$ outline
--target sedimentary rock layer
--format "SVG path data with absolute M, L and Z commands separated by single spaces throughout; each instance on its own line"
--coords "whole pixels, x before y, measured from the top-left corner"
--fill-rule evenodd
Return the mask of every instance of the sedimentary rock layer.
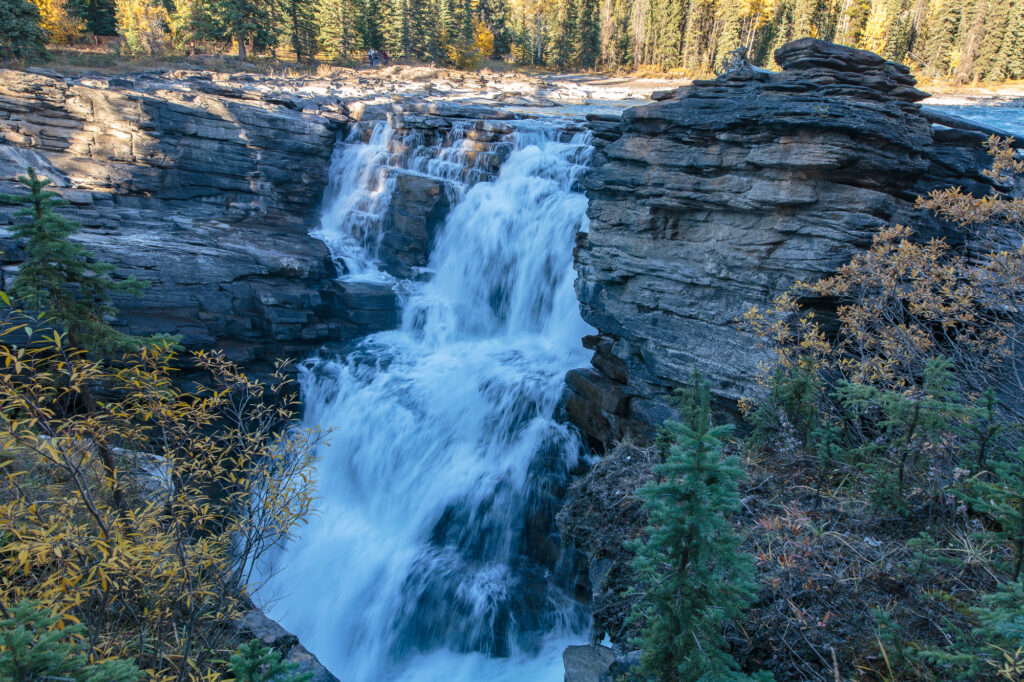
M 335 268 L 324 245 L 307 235 L 317 215 L 339 119 L 299 111 L 272 101 L 190 92 L 162 79 L 72 79 L 3 70 L 0 81 L 0 192 L 18 192 L 12 178 L 30 165 L 54 181 L 55 189 L 71 203 L 61 211 L 86 227 L 78 237 L 100 259 L 115 264 L 118 276 L 133 275 L 152 284 L 142 297 L 115 300 L 120 312 L 117 324 L 136 334 L 178 333 L 187 347 L 218 347 L 256 372 L 267 370 L 275 357 L 305 355 L 322 342 L 340 341 L 392 323 L 395 302 L 388 292 L 376 291 L 369 295 L 335 281 Z M 9 279 L 24 256 L 19 244 L 0 238 L 5 276 Z M 13 208 L 0 212 L 0 225 L 12 221 Z
M 906 68 L 867 52 L 802 38 L 777 50 L 776 60 L 784 72 L 773 73 L 746 66 L 711 81 L 700 81 L 666 95 L 663 101 L 627 110 L 619 123 L 606 117 L 590 117 L 600 147 L 595 168 L 585 180 L 591 225 L 576 248 L 577 290 L 584 318 L 600 332 L 584 341 L 594 352 L 592 367 L 569 373 L 566 407 L 571 418 L 598 448 L 631 431 L 646 434 L 670 413 L 665 404 L 669 390 L 684 384 L 695 368 L 706 375 L 723 407 L 754 392 L 759 363 L 768 358 L 755 337 L 739 328 L 738 321 L 751 306 L 764 307 L 796 281 L 820 279 L 867 245 L 879 226 L 910 221 L 923 226 L 921 237 L 947 233 L 944 226 L 913 210 L 914 197 L 936 188 L 956 184 L 976 193 L 989 191 L 981 133 L 935 128 L 920 114 L 921 93 Z

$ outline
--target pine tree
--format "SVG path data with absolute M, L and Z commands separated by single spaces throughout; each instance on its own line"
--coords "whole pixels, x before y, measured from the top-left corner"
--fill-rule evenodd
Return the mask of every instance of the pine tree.
M 985 17 L 985 28 L 978 48 L 976 71 L 978 77 L 988 81 L 999 81 L 1008 77 L 1007 72 L 1012 70 L 1012 61 L 1021 59 L 1024 52 L 1024 47 L 1020 41 L 1022 37 L 1021 32 L 1023 6 L 1019 0 L 993 0 Z
M 135 682 L 143 678 L 143 673 L 130 661 L 112 660 L 90 665 L 83 649 L 83 627 L 79 625 L 57 627 L 58 618 L 32 601 L 24 600 L 9 609 L 9 614 L 0 621 L 0 679 L 10 682 L 38 682 L 44 680 L 64 680 L 76 682 Z
M 358 0 L 319 0 L 317 7 L 316 18 L 319 29 L 319 41 L 320 49 L 331 55 L 342 57 L 362 48 L 363 46 L 359 29 L 362 19 L 360 10 L 361 6 Z
M 991 80 L 1014 79 L 1024 79 L 1024 0 L 1009 0 L 1009 17 L 1002 34 L 999 50 L 993 59 L 990 75 Z
M 254 639 L 240 647 L 230 660 L 231 673 L 238 682 L 308 682 L 313 678 L 313 673 L 301 673 L 297 672 L 298 665 L 282 660 L 279 652 L 261 644 L 258 640 Z
M 183 49 L 190 53 L 198 52 L 198 46 L 202 41 L 214 39 L 217 35 L 217 29 L 213 17 L 211 0 L 176 0 L 174 13 L 170 17 L 169 21 L 174 43 L 178 49 Z
M 480 19 L 495 37 L 495 53 L 499 55 L 507 54 L 510 47 L 509 24 L 508 14 L 509 6 L 506 0 L 477 0 L 477 11 Z M 584 0 L 585 3 L 591 3 L 596 5 L 596 0 Z
M 362 46 L 366 49 L 374 48 L 378 49 L 385 44 L 384 37 L 384 21 L 387 15 L 386 8 L 386 0 L 362 0 L 362 9 L 359 30 L 361 37 Z
M 111 293 L 139 295 L 146 284 L 132 278 L 121 281 L 112 280 L 109 275 L 113 268 L 107 263 L 89 262 L 91 255 L 84 247 L 68 238 L 79 231 L 79 225 L 54 212 L 53 208 L 67 204 L 56 193 L 46 190 L 51 181 L 38 176 L 33 168 L 29 168 L 26 174 L 16 179 L 30 191 L 27 195 L 0 195 L 0 203 L 27 205 L 15 214 L 29 217 L 30 221 L 17 223 L 11 228 L 14 236 L 25 241 L 27 259 L 20 267 L 9 293 L 24 308 L 44 315 L 64 329 L 73 346 L 101 354 L 137 346 L 140 340 L 114 330 L 105 319 L 117 311 L 109 304 Z
M 311 60 L 316 52 L 317 28 L 314 4 L 308 0 L 283 0 L 283 7 L 287 34 L 291 48 L 300 62 Z
M 933 0 L 925 19 L 918 56 L 934 77 L 947 78 L 955 64 L 954 58 L 957 53 L 957 41 L 963 14 L 963 0 Z
M 227 34 L 237 42 L 237 55 L 240 60 L 247 60 L 247 45 L 250 41 L 263 42 L 258 40 L 271 24 L 270 9 L 263 0 L 214 0 L 213 9 L 214 16 L 224 27 Z
M 723 457 L 723 440 L 731 433 L 730 427 L 712 427 L 708 384 L 695 374 L 693 389 L 684 393 L 680 402 L 681 421 L 664 424 L 664 437 L 671 443 L 664 463 L 654 467 L 658 478 L 640 490 L 649 519 L 644 541 L 633 543 L 636 554 L 634 565 L 643 595 L 631 618 L 644 624 L 640 640 L 643 672 L 662 681 L 749 680 L 728 651 L 722 627 L 741 616 L 755 595 L 753 558 L 739 551 L 741 540 L 726 517 L 740 508 L 737 486 L 744 473 L 736 457 Z M 758 674 L 754 679 L 770 679 Z
M 996 526 L 988 534 L 998 541 L 1008 545 L 1012 552 L 1012 557 L 1008 572 L 1012 580 L 1016 581 L 1024 577 L 1024 496 L 1024 448 L 1020 448 L 1008 459 L 992 462 L 992 475 L 982 474 L 974 477 L 961 495 L 974 511 L 990 518 Z
M 573 57 L 578 67 L 583 68 L 595 68 L 600 57 L 600 21 L 598 0 L 579 0 L 577 44 Z
M 86 24 L 86 31 L 95 35 L 111 36 L 116 34 L 116 19 L 115 14 L 116 10 L 114 0 L 71 0 L 70 5 L 74 15 L 84 20 Z
M 5 63 L 10 59 L 24 60 L 44 57 L 46 53 L 45 44 L 46 34 L 40 26 L 41 18 L 37 7 L 26 0 L 0 0 L 0 59 Z
M 560 69 L 575 67 L 574 54 L 579 43 L 577 9 L 576 2 L 572 0 L 565 0 L 560 4 L 556 27 L 552 39 L 551 59 L 553 64 Z

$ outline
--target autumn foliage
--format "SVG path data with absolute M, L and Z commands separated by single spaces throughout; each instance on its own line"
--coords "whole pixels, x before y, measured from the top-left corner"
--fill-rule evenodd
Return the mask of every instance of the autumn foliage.
M 922 239 L 911 226 L 881 228 L 868 248 L 828 277 L 814 283 L 798 283 L 765 310 L 750 309 L 744 322 L 774 350 L 774 359 L 765 369 L 761 399 L 740 405 L 754 431 L 747 443 L 753 454 L 808 475 L 811 498 L 787 501 L 784 514 L 762 519 L 767 532 L 756 531 L 758 559 L 776 591 L 795 578 L 802 589 L 785 607 L 804 620 L 766 610 L 766 616 L 802 628 L 817 615 L 817 629 L 801 641 L 837 674 L 843 663 L 874 679 L 928 680 L 981 679 L 1019 680 L 1024 666 L 1024 609 L 1020 601 L 1024 544 L 1024 238 L 1024 165 L 1009 141 L 992 138 L 987 142 L 993 165 L 986 172 L 997 191 L 980 198 L 956 188 L 936 190 L 916 203 L 948 223 L 953 239 Z M 866 620 L 874 629 L 839 660 L 828 662 L 827 629 L 861 628 Z M 775 546 L 779 518 L 794 519 L 792 535 L 802 536 L 798 550 L 782 562 Z M 887 579 L 901 590 L 883 596 Z M 812 596 L 821 589 L 830 598 L 818 604 Z M 865 557 L 878 554 L 878 566 Z
M 0 527 L 0 604 L 11 605 L 33 600 L 59 619 L 58 627 L 81 626 L 88 658 L 95 662 L 115 658 L 133 661 L 153 680 L 219 679 L 238 644 L 233 622 L 243 609 L 250 608 L 249 595 L 265 573 L 267 552 L 294 531 L 311 510 L 313 450 L 321 434 L 293 427 L 296 399 L 283 365 L 268 386 L 248 378 L 219 353 L 196 353 L 191 360 L 209 376 L 209 382 L 186 391 L 174 379 L 175 352 L 166 346 L 147 347 L 114 363 L 95 361 L 68 345 L 62 334 L 27 329 L 32 320 L 13 311 L 0 328 Z M 82 396 L 89 391 L 105 396 L 93 409 L 83 409 Z M 99 455 L 113 452 L 113 463 Z

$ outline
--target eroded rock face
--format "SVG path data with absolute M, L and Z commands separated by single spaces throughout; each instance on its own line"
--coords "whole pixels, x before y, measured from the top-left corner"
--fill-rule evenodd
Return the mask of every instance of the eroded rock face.
M 177 333 L 189 348 L 219 348 L 257 374 L 269 370 L 275 357 L 302 358 L 323 344 L 339 343 L 395 324 L 396 300 L 389 288 L 341 284 L 325 245 L 308 235 L 318 216 L 330 158 L 340 126 L 347 120 L 340 106 L 313 102 L 310 112 L 280 93 L 232 88 L 199 78 L 72 79 L 4 70 L 0 74 L 0 193 L 21 193 L 13 178 L 30 165 L 54 181 L 55 187 L 71 204 L 59 210 L 85 227 L 78 237 L 99 259 L 115 264 L 117 275 L 133 275 L 152 284 L 141 298 L 118 298 L 119 325 L 134 334 Z M 24 255 L 17 243 L 0 236 L 4 276 L 10 280 Z M 13 207 L 0 208 L 0 227 L 13 221 Z
M 787 44 L 775 53 L 783 73 L 743 68 L 711 81 L 698 81 L 653 104 L 627 110 L 617 128 L 605 117 L 592 117 L 591 124 L 600 147 L 595 168 L 585 180 L 591 225 L 576 247 L 577 291 L 584 319 L 600 331 L 584 343 L 595 351 L 591 367 L 569 373 L 566 406 L 570 417 L 599 449 L 624 434 L 650 435 L 652 427 L 669 415 L 665 396 L 698 369 L 710 379 L 715 396 L 726 406 L 754 391 L 759 362 L 768 359 L 755 337 L 736 325 L 750 306 L 764 307 L 798 280 L 814 280 L 829 274 L 868 244 L 878 227 L 913 220 L 924 238 L 948 233 L 945 227 L 912 208 L 916 195 L 956 183 L 969 191 L 985 193 L 990 185 L 980 171 L 987 164 L 980 133 L 932 128 L 915 102 L 925 97 L 905 68 L 870 53 L 806 38 Z

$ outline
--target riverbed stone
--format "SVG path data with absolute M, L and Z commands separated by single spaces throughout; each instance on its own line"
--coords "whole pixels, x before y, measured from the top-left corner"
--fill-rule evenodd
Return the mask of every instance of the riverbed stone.
M 615 654 L 611 648 L 599 645 L 568 646 L 563 652 L 563 661 L 565 668 L 564 682 L 611 682 L 610 668 L 615 661 Z

